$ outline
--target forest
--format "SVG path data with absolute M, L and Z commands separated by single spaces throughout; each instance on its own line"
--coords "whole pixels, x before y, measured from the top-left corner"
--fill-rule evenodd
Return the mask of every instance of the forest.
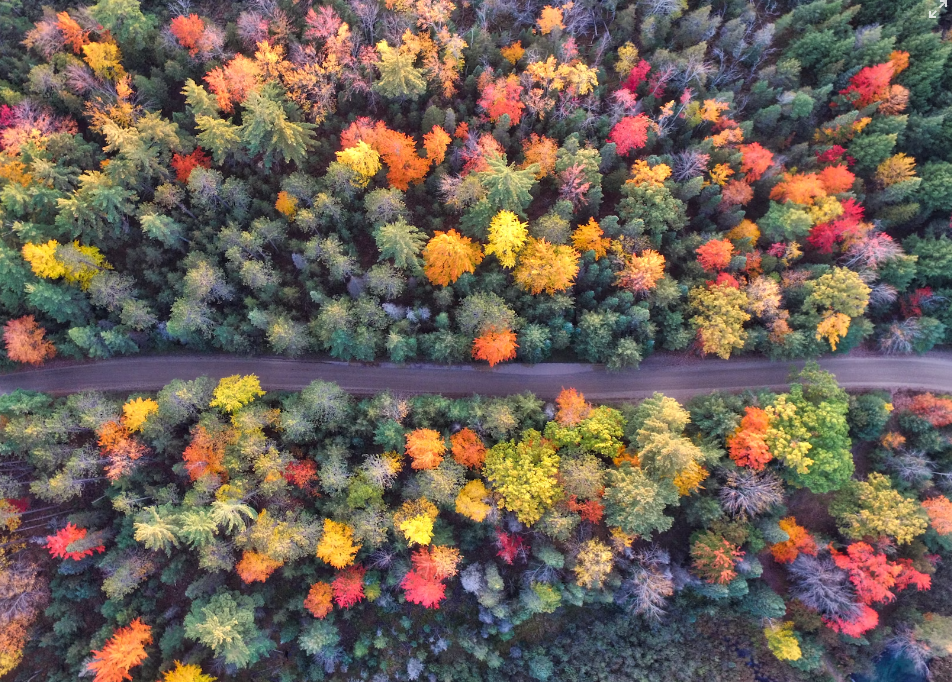
M 318 380 L 299 393 L 265 393 L 254 375 L 174 381 L 156 394 L 109 395 L 85 392 L 59 398 L 19 390 L 0 397 L 0 614 L 0 674 L 14 682 L 74 680 L 85 673 L 97 682 L 246 680 L 631 681 L 807 682 L 864 672 L 883 651 L 900 654 L 935 680 L 950 680 L 952 665 L 952 398 L 925 393 L 846 393 L 814 364 L 807 364 L 785 392 L 710 393 L 683 404 L 659 393 L 637 404 L 593 405 L 574 389 L 564 389 L 552 404 L 525 394 L 502 398 L 380 395 L 359 399 Z
M 710 0 L 581 0 L 545 5 L 535 0 L 336 0 L 251 0 L 246 2 L 102 0 L 91 5 L 4 0 L 0 5 L 0 303 L 6 364 L 180 350 L 325 356 L 341 360 L 439 363 L 574 360 L 625 368 L 662 349 L 729 357 L 746 353 L 786 359 L 866 347 L 889 353 L 920 353 L 952 339 L 952 73 L 948 15 L 935 0 Z

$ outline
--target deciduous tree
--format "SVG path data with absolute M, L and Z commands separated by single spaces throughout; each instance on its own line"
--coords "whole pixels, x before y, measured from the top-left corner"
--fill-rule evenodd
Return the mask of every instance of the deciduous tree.
M 101 650 L 92 652 L 94 658 L 87 665 L 87 670 L 95 673 L 94 682 L 119 682 L 133 679 L 129 671 L 143 662 L 148 656 L 144 645 L 152 643 L 151 628 L 136 617 L 128 626 L 117 629 Z
M 418 470 L 435 468 L 442 462 L 446 449 L 446 444 L 440 432 L 430 429 L 416 429 L 406 434 L 406 453 L 411 459 L 411 467 Z
M 505 329 L 501 330 L 491 329 L 475 339 L 473 343 L 472 354 L 474 359 L 487 361 L 492 368 L 500 362 L 515 359 L 518 346 L 516 342 L 516 335 L 513 331 Z
M 345 568 L 353 563 L 357 553 L 361 547 L 361 543 L 354 543 L 353 530 L 349 525 L 324 518 L 323 527 L 323 532 L 317 547 L 317 557 L 337 569 Z
M 32 315 L 28 315 L 18 318 L 9 320 L 4 326 L 3 337 L 8 358 L 16 362 L 39 365 L 55 356 L 56 352 L 55 346 L 48 340 L 44 338 L 46 330 L 38 325 Z
M 436 231 L 434 235 L 423 250 L 424 272 L 429 280 L 434 284 L 446 286 L 456 281 L 465 273 L 472 273 L 483 258 L 483 251 L 479 244 L 451 229 L 447 232 Z
M 529 238 L 520 255 L 518 264 L 514 272 L 514 278 L 521 287 L 534 295 L 542 293 L 552 294 L 569 289 L 572 285 L 579 271 L 579 253 L 568 246 L 551 244 L 543 239 Z

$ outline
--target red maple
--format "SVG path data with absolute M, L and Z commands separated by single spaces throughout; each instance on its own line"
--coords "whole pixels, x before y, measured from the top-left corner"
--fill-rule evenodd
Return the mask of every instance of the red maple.
M 92 556 L 94 552 L 102 553 L 105 549 L 103 545 L 79 549 L 69 550 L 68 547 L 75 542 L 83 540 L 87 534 L 87 529 L 74 526 L 71 522 L 55 534 L 47 537 L 46 546 L 53 557 L 64 559 L 80 560 L 88 556 Z
M 755 142 L 747 145 L 740 145 L 739 148 L 743 156 L 741 167 L 742 171 L 746 174 L 746 178 L 750 183 L 759 180 L 768 169 L 773 165 L 774 157 L 771 151 L 763 147 L 760 143 Z
M 863 108 L 873 103 L 887 99 L 889 95 L 890 82 L 895 72 L 895 65 L 892 61 L 864 68 L 851 78 L 849 86 L 840 92 L 840 94 L 854 99 L 856 108 Z
M 643 113 L 636 116 L 627 116 L 621 119 L 612 129 L 608 138 L 608 142 L 616 143 L 616 152 L 622 156 L 633 150 L 642 149 L 647 143 L 647 133 L 651 123 L 650 119 Z
M 204 168 L 211 168 L 211 158 L 206 155 L 201 148 L 197 148 L 190 154 L 186 155 L 174 154 L 172 159 L 171 164 L 176 173 L 176 177 L 179 182 L 186 183 L 188 180 L 193 169 L 200 166 Z
M 317 478 L 317 467 L 315 462 L 311 460 L 296 460 L 289 463 L 282 474 L 287 482 L 304 491 L 309 492 L 315 491 L 313 485 Z
M 428 578 L 415 569 L 407 573 L 400 585 L 404 590 L 407 601 L 424 606 L 426 608 L 438 608 L 445 595 L 445 586 L 440 580 L 433 578 Z
M 858 638 L 878 625 L 879 619 L 877 612 L 867 605 L 863 604 L 860 607 L 860 613 L 854 620 L 850 621 L 836 618 L 834 619 L 823 618 L 823 622 L 835 632 Z
M 524 556 L 527 550 L 521 537 L 516 534 L 509 534 L 501 530 L 497 530 L 497 544 L 499 548 L 497 555 L 503 559 L 507 564 L 512 565 L 518 556 Z
M 604 517 L 604 505 L 597 500 L 588 500 L 579 504 L 576 495 L 572 495 L 569 499 L 567 503 L 569 510 L 580 514 L 582 519 L 593 523 L 598 523 Z
M 621 87 L 634 93 L 640 85 L 645 82 L 651 69 L 651 65 L 646 60 L 642 59 L 630 72 L 626 80 L 622 83 Z
M 893 589 L 901 590 L 911 585 L 916 586 L 918 590 L 928 589 L 931 584 L 931 577 L 913 568 L 910 560 L 890 561 L 885 553 L 875 551 L 872 546 L 864 542 L 854 542 L 848 546 L 845 553 L 833 551 L 832 556 L 837 566 L 847 571 L 861 601 L 866 604 L 889 602 L 896 598 Z
M 365 570 L 363 566 L 352 566 L 339 572 L 332 583 L 332 589 L 336 605 L 341 608 L 348 608 L 363 600 L 365 595 L 363 581 Z

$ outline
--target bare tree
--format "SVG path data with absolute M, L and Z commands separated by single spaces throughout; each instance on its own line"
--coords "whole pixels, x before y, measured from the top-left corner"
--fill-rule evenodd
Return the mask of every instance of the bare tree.
M 861 608 L 847 572 L 837 567 L 830 556 L 816 557 L 801 553 L 790 565 L 789 572 L 791 583 L 790 594 L 800 600 L 803 604 L 827 617 L 851 622 L 861 614 Z
M 719 495 L 722 508 L 729 514 L 733 516 L 754 517 L 783 502 L 783 483 L 773 472 L 757 472 L 745 468 L 727 473 L 725 483 L 721 489 Z

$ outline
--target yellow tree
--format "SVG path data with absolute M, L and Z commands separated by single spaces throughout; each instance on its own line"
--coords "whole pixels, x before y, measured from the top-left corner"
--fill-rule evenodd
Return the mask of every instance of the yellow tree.
M 502 210 L 494 216 L 490 223 L 489 230 L 489 244 L 485 251 L 486 255 L 495 254 L 500 263 L 503 267 L 511 269 L 515 266 L 517 253 L 525 244 L 528 236 L 527 224 L 519 220 L 515 213 L 507 210 Z
M 689 292 L 689 307 L 694 313 L 690 323 L 695 327 L 702 354 L 712 353 L 724 359 L 728 359 L 733 351 L 743 348 L 747 335 L 743 326 L 751 317 L 746 311 L 748 300 L 746 293 L 728 283 L 706 287 L 696 287 Z
M 572 235 L 572 241 L 573 245 L 581 254 L 591 250 L 595 253 L 595 259 L 597 260 L 606 255 L 611 244 L 611 240 L 605 237 L 602 229 L 593 217 L 586 224 L 578 226 Z
M 353 563 L 357 553 L 361 546 L 360 542 L 354 544 L 353 531 L 348 525 L 325 518 L 323 526 L 323 533 L 317 547 L 317 557 L 337 569 L 345 568 Z
M 579 253 L 569 246 L 550 244 L 544 240 L 530 237 L 520 256 L 518 266 L 514 273 L 515 280 L 524 289 L 535 295 L 542 293 L 552 294 L 569 289 L 572 285 L 579 270 Z
M 227 412 L 232 413 L 253 401 L 256 397 L 265 395 L 265 391 L 261 389 L 259 380 L 256 375 L 233 375 L 221 379 L 213 393 L 213 399 L 210 404 L 211 407 L 219 407 Z
M 455 508 L 456 512 L 476 522 L 482 522 L 487 516 L 492 507 L 485 501 L 490 497 L 490 493 L 481 480 L 471 480 L 462 488 L 455 501 Z
M 432 539 L 434 523 L 439 511 L 434 504 L 424 498 L 416 500 L 407 500 L 394 515 L 393 519 L 395 528 L 399 530 L 410 544 L 428 545 Z
M 150 416 L 158 411 L 159 407 L 157 402 L 152 399 L 144 399 L 140 397 L 126 402 L 123 406 L 123 422 L 128 429 L 133 432 L 140 431 L 142 427 Z
M 347 148 L 336 153 L 337 161 L 353 171 L 356 177 L 352 183 L 359 187 L 366 187 L 370 181 L 382 167 L 379 153 L 366 142 L 361 139 L 355 146 Z
M 472 273 L 483 258 L 482 246 L 452 229 L 447 232 L 436 231 L 433 237 L 423 249 L 424 272 L 431 283 L 446 286 L 456 281 L 465 273 Z

